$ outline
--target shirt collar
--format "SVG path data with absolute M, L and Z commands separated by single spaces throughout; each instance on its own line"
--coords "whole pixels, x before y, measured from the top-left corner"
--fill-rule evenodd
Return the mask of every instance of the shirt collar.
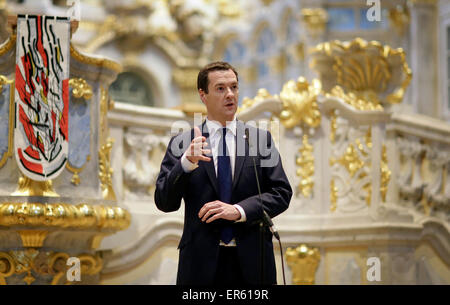
M 222 130 L 220 129 L 224 127 L 218 122 L 213 120 L 208 120 L 210 119 L 206 118 L 206 123 L 210 136 L 214 136 L 217 131 L 218 130 Z M 236 116 L 234 116 L 233 120 L 229 122 L 226 123 L 226 128 L 232 132 L 235 137 L 236 135 Z

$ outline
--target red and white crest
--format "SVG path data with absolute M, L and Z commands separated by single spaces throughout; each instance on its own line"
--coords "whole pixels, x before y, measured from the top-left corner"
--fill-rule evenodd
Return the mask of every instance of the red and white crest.
M 15 111 L 14 149 L 16 158 L 19 167 L 23 174 L 34 180 L 41 181 L 56 178 L 64 168 L 68 155 L 68 118 L 69 96 L 70 20 L 64 17 L 57 17 L 26 15 L 19 15 L 17 23 Z

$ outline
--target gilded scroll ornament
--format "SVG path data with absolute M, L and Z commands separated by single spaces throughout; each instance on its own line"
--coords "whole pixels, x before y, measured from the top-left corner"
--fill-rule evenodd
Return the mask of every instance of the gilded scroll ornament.
M 88 65 L 92 65 L 97 67 L 109 69 L 117 73 L 123 72 L 122 71 L 122 67 L 119 63 L 109 60 L 105 58 L 91 57 L 83 54 L 74 48 L 74 47 L 71 43 L 70 47 L 70 51 L 71 57 L 72 57 L 80 62 L 84 63 Z
M 303 123 L 304 124 L 310 127 L 316 127 L 320 125 L 321 119 L 321 114 L 318 107 L 317 98 L 321 91 L 321 82 L 315 78 L 310 86 L 304 77 L 299 77 L 297 81 L 290 80 L 284 85 L 280 94 L 280 98 L 283 104 L 283 109 L 279 115 L 281 123 L 287 128 L 292 128 Z
M 66 273 L 69 267 L 66 263 L 70 257 L 75 257 L 79 259 L 80 263 L 80 273 L 85 276 L 97 275 L 103 268 L 103 260 L 99 254 L 82 254 L 75 256 L 62 252 L 42 251 L 32 248 L 22 250 L 14 250 L 7 252 L 0 252 L 0 285 L 7 285 L 11 279 L 15 285 L 21 281 L 29 285 L 36 281 L 36 278 L 42 278 L 49 276 L 51 285 L 66 284 L 73 284 L 66 279 Z M 23 273 L 26 276 L 19 278 Z
M 18 226 L 23 227 L 26 231 L 29 227 L 60 228 L 72 228 L 90 230 L 122 230 L 127 228 L 130 223 L 130 214 L 125 210 L 119 207 L 96 205 L 80 204 L 76 205 L 65 203 L 23 203 L 8 202 L 0 204 L 0 226 L 5 226 L 9 227 Z M 28 232 L 23 232 L 24 237 Z M 34 235 L 36 240 L 38 239 L 37 235 Z
M 116 198 L 112 183 L 112 178 L 113 170 L 110 163 L 110 157 L 112 146 L 114 142 L 114 139 L 108 137 L 106 144 L 102 145 L 99 151 L 99 177 L 101 184 L 103 198 L 107 200 L 111 200 L 116 201 Z
M 299 149 L 300 155 L 296 160 L 296 164 L 300 167 L 297 170 L 297 176 L 301 177 L 300 183 L 298 186 L 299 191 L 306 197 L 310 197 L 312 193 L 314 185 L 313 177 L 314 175 L 314 165 L 313 146 L 308 143 L 308 135 L 303 135 L 303 146 Z
M 16 44 L 17 36 L 14 32 L 3 45 L 0 45 L 0 56 L 2 56 L 15 48 Z
M 93 95 L 92 88 L 84 79 L 80 78 L 73 78 L 69 80 L 69 85 L 72 89 L 72 95 L 76 98 L 83 98 L 83 99 L 87 100 L 91 99 L 92 95 Z
M 382 202 L 386 202 L 386 197 L 388 186 L 391 176 L 391 172 L 388 166 L 387 154 L 385 145 L 382 146 L 381 167 L 381 182 L 380 189 Z
M 294 249 L 289 247 L 286 252 L 286 260 L 288 264 L 292 271 L 293 276 L 292 279 L 292 283 L 295 285 L 311 285 L 315 284 L 315 277 L 316 271 L 320 261 L 320 253 L 318 249 L 309 247 L 303 244 Z
M 360 110 L 378 110 L 387 105 L 401 102 L 412 77 L 412 73 L 406 61 L 405 52 L 401 49 L 394 49 L 387 45 L 384 46 L 375 41 L 367 42 L 359 37 L 349 42 L 334 41 L 322 43 L 316 46 L 312 52 L 313 61 L 310 66 L 318 71 L 321 76 L 322 84 L 325 92 L 340 95 L 349 104 Z

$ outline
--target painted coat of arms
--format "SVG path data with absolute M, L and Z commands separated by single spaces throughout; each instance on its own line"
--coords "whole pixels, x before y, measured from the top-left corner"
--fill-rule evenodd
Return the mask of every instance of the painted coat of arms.
M 19 168 L 23 174 L 33 180 L 41 181 L 56 178 L 64 168 L 67 161 L 69 141 L 68 137 L 69 89 L 70 29 L 70 19 L 63 17 L 37 16 L 30 15 L 19 15 L 17 23 L 16 70 L 15 95 L 15 114 L 14 149 Z

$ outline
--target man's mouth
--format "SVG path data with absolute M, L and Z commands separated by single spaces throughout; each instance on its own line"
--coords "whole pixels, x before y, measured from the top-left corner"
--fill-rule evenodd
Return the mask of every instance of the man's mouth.
M 234 106 L 234 103 L 232 102 L 228 102 L 226 103 L 225 104 L 226 107 Z

